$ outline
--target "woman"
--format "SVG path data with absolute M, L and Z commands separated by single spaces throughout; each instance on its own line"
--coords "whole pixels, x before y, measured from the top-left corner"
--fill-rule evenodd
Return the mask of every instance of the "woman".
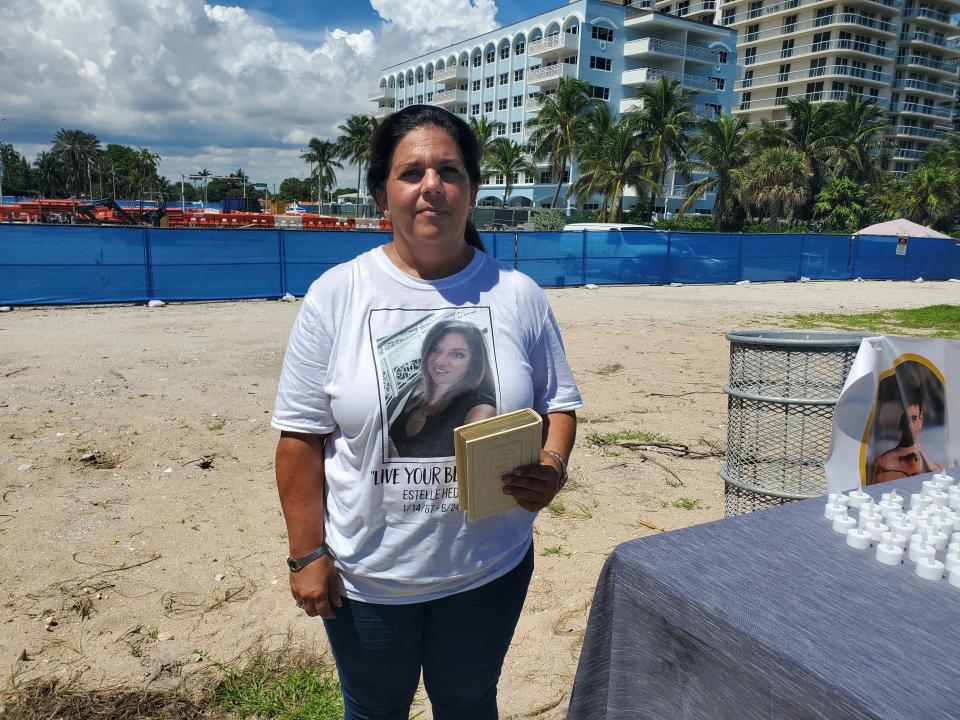
M 405 457 L 448 457 L 454 455 L 453 429 L 462 425 L 491 417 L 496 414 L 495 389 L 482 333 L 477 326 L 457 320 L 441 320 L 432 326 L 424 339 L 421 350 L 421 375 L 418 385 L 390 427 L 390 437 L 393 443 L 391 455 Z
M 307 615 L 323 617 L 344 694 L 345 718 L 406 718 L 421 674 L 436 718 L 497 718 L 496 687 L 533 570 L 532 525 L 535 514 L 551 502 L 565 479 L 565 465 L 575 437 L 575 409 L 582 406 L 548 302 L 534 282 L 482 252 L 479 236 L 467 220 L 480 186 L 479 149 L 471 129 L 458 117 L 433 106 L 410 106 L 388 117 L 374 133 L 367 187 L 394 229 L 392 241 L 327 272 L 307 292 L 288 342 L 273 421 L 281 433 L 276 456 L 277 485 L 288 532 L 291 592 Z M 491 377 L 500 414 L 529 406 L 544 416 L 543 448 L 539 463 L 515 469 L 503 477 L 503 489 L 519 507 L 470 523 L 457 504 L 454 458 L 408 459 L 389 456 L 387 405 L 382 386 L 391 380 L 378 350 L 436 314 L 450 315 L 467 307 L 471 317 L 488 319 Z M 436 378 L 449 377 L 453 368 L 436 366 Z M 406 433 L 419 434 L 408 417 Z

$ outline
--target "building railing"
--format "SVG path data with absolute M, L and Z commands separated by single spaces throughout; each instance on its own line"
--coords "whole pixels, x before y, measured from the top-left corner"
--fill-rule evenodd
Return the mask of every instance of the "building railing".
M 944 84 L 930 82 L 912 79 L 899 79 L 894 81 L 892 86 L 898 89 L 924 91 L 953 97 L 956 94 L 954 88 Z
M 913 18 L 932 21 L 955 26 L 958 25 L 952 21 L 950 14 L 926 8 L 908 8 L 903 10 L 903 17 L 908 18 Z
M 892 137 L 900 136 L 923 137 L 923 138 L 936 139 L 940 138 L 943 133 L 932 128 L 924 128 L 909 126 L 898 126 L 889 130 L 885 133 Z
M 393 98 L 395 94 L 395 88 L 383 86 L 368 94 L 368 99 L 371 101 L 377 101 L 382 99 Z
M 736 81 L 734 90 L 741 90 L 813 78 L 842 76 L 860 79 L 871 82 L 886 84 L 892 80 L 892 74 L 844 65 L 833 65 L 817 68 L 802 69 L 785 73 L 776 73 L 753 78 L 746 78 Z
M 539 95 L 534 95 L 526 98 L 524 105 L 524 109 L 527 111 L 531 111 L 535 112 L 541 110 L 541 100 Z
M 704 13 L 714 13 L 717 5 L 716 0 L 706 0 L 684 7 L 677 6 L 672 14 L 681 17 L 693 15 L 698 15 Z M 672 0 L 662 0 L 656 5 L 668 5 Z
M 895 148 L 893 151 L 893 160 L 907 159 L 910 160 L 916 159 L 920 159 L 923 155 L 925 151 L 913 149 Z
M 457 88 L 452 88 L 444 91 L 434 92 L 431 104 L 438 105 L 454 102 L 462 102 L 464 103 L 468 101 L 468 92 Z
M 537 40 L 532 41 L 527 44 L 527 54 L 533 56 L 556 50 L 569 49 L 576 49 L 578 45 L 578 36 L 564 32 L 547 36 Z
M 646 82 L 655 82 L 661 77 L 665 77 L 671 80 L 680 81 L 683 87 L 706 90 L 717 90 L 717 81 L 711 77 L 679 73 L 658 68 L 643 67 L 625 71 L 622 77 L 623 84 L 628 85 L 642 84 Z
M 434 71 L 434 82 L 443 82 L 455 79 L 467 79 L 468 77 L 469 69 L 459 65 L 450 65 L 442 69 Z
M 955 50 L 960 49 L 960 41 L 953 39 L 948 39 L 924 32 L 909 32 L 900 34 L 900 42 L 920 42 L 930 44 L 947 49 Z
M 527 76 L 527 85 L 540 83 L 564 77 L 576 77 L 577 73 L 577 66 L 569 63 L 561 62 L 553 65 L 539 67 L 528 71 Z
M 857 52 L 877 57 L 894 58 L 896 53 L 891 49 L 885 48 L 860 41 L 848 39 L 815 42 L 804 45 L 767 52 L 751 56 L 743 56 L 740 63 L 747 66 L 788 59 L 791 57 L 837 50 L 843 50 Z
M 819 92 L 803 93 L 778 97 L 753 100 L 741 100 L 739 106 L 734 109 L 734 113 L 774 107 L 787 106 L 787 100 L 804 98 L 813 103 L 822 102 L 842 101 L 850 94 L 858 95 L 863 101 L 878 100 L 878 98 L 863 94 L 850 93 L 838 90 L 825 90 Z
M 936 60 L 916 55 L 906 55 L 897 58 L 897 64 L 906 65 L 918 65 L 932 69 L 945 72 L 955 76 L 960 68 L 957 62 L 952 62 Z
M 813 29 L 836 25 L 857 25 L 892 35 L 896 35 L 896 30 L 891 23 L 863 17 L 853 13 L 840 13 L 826 16 L 814 18 L 753 33 L 743 33 L 742 38 L 742 43 L 751 43 L 777 37 L 789 35 Z
M 915 103 L 902 102 L 900 103 L 891 103 L 890 108 L 890 113 L 917 113 L 939 118 L 944 118 L 948 119 L 952 117 L 952 109 L 948 107 L 940 107 Z
M 724 18 L 721 22 L 725 25 L 738 24 L 762 17 L 788 11 L 801 7 L 801 0 L 783 0 L 783 1 L 763 8 L 745 11 L 728 18 Z M 901 8 L 902 4 L 901 0 L 869 0 L 869 2 L 896 9 Z M 733 0 L 724 0 L 725 4 Z
M 654 52 L 676 56 L 703 60 L 715 63 L 721 61 L 719 52 L 704 47 L 656 38 L 643 38 L 630 41 L 624 44 L 624 54 L 627 55 L 648 52 Z

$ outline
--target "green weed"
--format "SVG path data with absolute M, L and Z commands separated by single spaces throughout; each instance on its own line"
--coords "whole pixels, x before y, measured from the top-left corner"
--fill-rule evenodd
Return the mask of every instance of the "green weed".
M 671 503 L 673 507 L 686 510 L 704 509 L 703 506 L 699 500 L 692 499 L 685 497 L 675 500 Z
M 669 438 L 661 434 L 644 431 L 621 431 L 617 432 L 601 433 L 593 432 L 586 434 L 586 442 L 588 445 L 599 446 L 611 445 L 623 441 L 646 442 L 655 442 L 668 443 L 672 441 Z
M 801 314 L 793 317 L 789 320 L 799 328 L 814 329 L 826 327 L 883 334 L 916 335 L 938 338 L 960 338 L 960 305 L 949 305 L 943 304 L 911 309 L 893 309 L 874 312 L 855 314 L 825 313 Z

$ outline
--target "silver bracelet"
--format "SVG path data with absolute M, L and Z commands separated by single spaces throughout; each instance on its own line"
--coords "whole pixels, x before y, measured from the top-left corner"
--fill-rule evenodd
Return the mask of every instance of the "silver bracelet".
M 563 488 L 567 481 L 568 477 L 566 465 L 561 455 L 557 452 L 552 450 L 544 449 L 543 452 L 551 456 L 559 462 L 560 466 L 560 476 L 558 490 Z

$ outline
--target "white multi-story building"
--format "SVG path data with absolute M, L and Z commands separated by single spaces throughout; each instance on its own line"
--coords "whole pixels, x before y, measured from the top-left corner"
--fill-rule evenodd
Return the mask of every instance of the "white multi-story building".
M 958 24 L 950 16 L 960 10 L 960 0 L 717 0 L 717 23 L 738 29 L 738 61 L 743 68 L 743 77 L 735 84 L 740 96 L 733 112 L 755 122 L 764 119 L 778 121 L 787 118 L 786 99 L 804 97 L 814 101 L 841 100 L 850 92 L 876 100 L 887 112 L 893 126 L 889 133 L 894 143 L 888 169 L 899 175 L 909 171 L 931 145 L 950 131 L 957 91 L 960 43 L 956 37 Z M 656 7 L 667 12 L 678 12 L 687 1 L 660 0 Z
M 677 80 L 694 93 L 694 106 L 699 115 L 712 117 L 731 110 L 737 72 L 735 62 L 736 33 L 731 29 L 652 11 L 650 0 L 571 0 L 567 5 L 385 68 L 377 89 L 368 98 L 378 106 L 373 114 L 382 117 L 410 104 L 433 103 L 465 117 L 482 117 L 501 123 L 498 132 L 522 144 L 531 138 L 528 120 L 538 112 L 538 95 L 555 93 L 561 78 L 576 77 L 591 83 L 593 96 L 608 102 L 616 114 L 638 106 L 637 88 L 664 75 Z M 534 178 L 521 173 L 506 204 L 515 206 L 549 206 L 557 184 L 548 164 L 540 164 Z M 684 200 L 684 181 L 672 171 L 665 181 L 666 209 L 674 212 Z M 504 178 L 494 178 L 482 187 L 479 200 L 483 204 L 499 204 L 504 192 Z M 576 174 L 576 164 L 562 191 L 559 205 L 565 205 L 569 182 Z M 696 208 L 709 211 L 713 197 L 706 197 Z

